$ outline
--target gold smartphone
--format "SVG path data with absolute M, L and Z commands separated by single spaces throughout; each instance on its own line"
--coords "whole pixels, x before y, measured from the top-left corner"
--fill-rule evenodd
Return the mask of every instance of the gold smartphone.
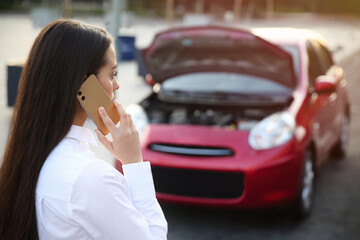
M 95 75 L 90 75 L 84 82 L 81 86 L 78 92 L 77 97 L 81 105 L 88 114 L 89 116 L 94 122 L 99 130 L 106 136 L 109 132 L 109 131 L 102 120 L 99 114 L 98 109 L 102 105 L 115 125 L 119 122 L 120 118 L 115 105 L 110 97 L 102 86 L 98 80 Z

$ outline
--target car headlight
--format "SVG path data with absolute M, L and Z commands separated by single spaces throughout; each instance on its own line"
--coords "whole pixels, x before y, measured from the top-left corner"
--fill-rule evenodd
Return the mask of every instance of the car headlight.
M 133 122 L 139 133 L 140 136 L 140 138 L 144 129 L 149 123 L 148 118 L 144 110 L 141 106 L 136 104 L 133 104 L 126 108 L 126 112 L 131 115 Z
M 294 135 L 296 124 L 294 117 L 290 113 L 286 112 L 277 112 L 267 117 L 261 121 L 252 128 L 250 132 L 249 139 L 249 143 L 252 148 L 258 150 L 262 150 L 276 147 L 280 145 L 284 144 L 290 140 L 291 140 Z

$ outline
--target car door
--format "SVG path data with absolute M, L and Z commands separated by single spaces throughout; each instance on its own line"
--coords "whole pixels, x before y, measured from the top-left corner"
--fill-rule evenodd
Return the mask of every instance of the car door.
M 318 139 L 317 143 L 322 156 L 326 155 L 337 139 L 339 126 L 341 125 L 341 115 L 339 119 L 339 108 L 338 93 L 336 89 L 334 92 L 318 93 L 314 92 L 312 98 L 316 101 L 317 109 L 317 113 L 315 117 L 313 127 Z M 334 66 L 333 61 L 330 54 L 322 44 L 316 41 L 309 41 L 307 47 L 309 58 L 309 74 L 310 86 L 313 88 L 315 84 L 315 79 L 322 75 L 327 75 L 332 77 L 335 82 L 339 83 L 341 77 L 336 70 L 337 66 Z
M 330 76 L 334 81 L 336 85 L 335 91 L 330 94 L 329 99 L 329 103 L 331 107 L 333 119 L 331 129 L 333 130 L 328 132 L 331 136 L 331 140 L 333 140 L 329 142 L 330 147 L 336 142 L 341 131 L 342 121 L 343 115 L 344 117 L 345 107 L 343 99 L 346 96 L 342 96 L 343 92 L 341 89 L 341 84 L 343 83 L 344 79 L 343 69 L 335 64 L 334 63 L 331 54 L 327 48 L 323 45 L 319 43 L 319 54 L 322 61 L 324 70 L 326 75 Z

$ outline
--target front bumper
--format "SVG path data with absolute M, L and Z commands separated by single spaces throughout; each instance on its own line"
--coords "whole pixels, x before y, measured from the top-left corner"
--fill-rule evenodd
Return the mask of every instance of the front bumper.
M 188 126 L 153 125 L 145 131 L 142 144 L 142 152 L 144 160 L 151 162 L 155 187 L 158 200 L 163 201 L 190 204 L 247 208 L 259 208 L 284 204 L 293 201 L 297 196 L 300 182 L 304 153 L 303 147 L 299 146 L 295 139 L 284 145 L 273 149 L 260 151 L 253 150 L 248 143 L 248 132 L 210 127 Z M 198 145 L 216 147 L 221 147 L 232 150 L 234 154 L 230 156 L 200 156 L 166 153 L 152 150 L 149 146 L 155 143 L 162 143 L 185 146 L 190 146 Z
M 214 206 L 223 206 L 245 208 L 260 208 L 284 204 L 292 202 L 297 196 L 301 171 L 301 164 L 293 164 L 297 161 L 295 156 L 290 156 L 281 164 L 277 164 L 270 167 L 237 171 L 229 171 L 200 169 L 175 168 L 164 166 L 159 166 L 152 164 L 153 177 L 158 200 L 162 201 L 179 203 Z

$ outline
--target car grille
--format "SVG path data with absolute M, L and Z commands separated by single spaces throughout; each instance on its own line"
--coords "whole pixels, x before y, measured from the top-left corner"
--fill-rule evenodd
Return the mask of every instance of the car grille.
M 152 170 L 156 192 L 182 196 L 196 197 L 205 198 L 226 199 L 238 198 L 242 195 L 244 187 L 244 174 L 240 172 L 226 172 L 216 171 L 200 170 L 188 169 L 168 168 L 153 166 Z
M 231 149 L 225 148 L 210 147 L 198 146 L 180 145 L 158 144 L 151 144 L 149 147 L 150 150 L 166 153 L 182 155 L 199 156 L 212 156 L 216 157 L 223 156 L 230 156 L 234 155 L 234 153 Z

